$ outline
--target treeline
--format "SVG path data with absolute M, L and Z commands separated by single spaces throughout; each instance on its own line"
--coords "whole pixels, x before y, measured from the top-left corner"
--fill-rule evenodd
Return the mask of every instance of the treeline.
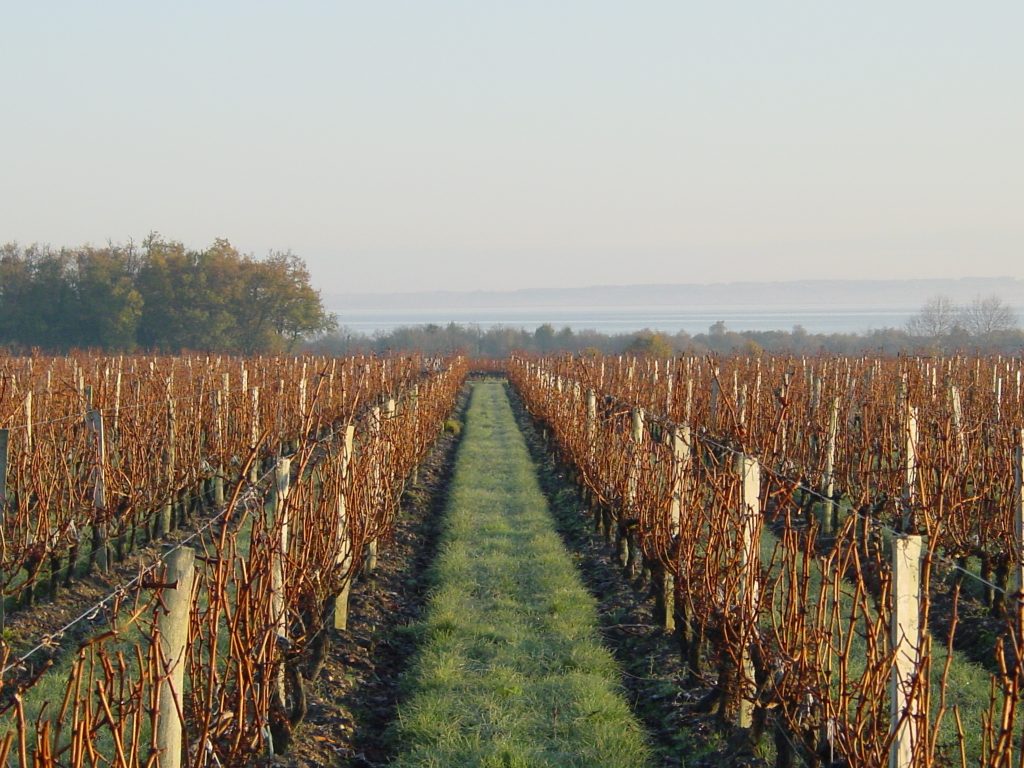
M 556 352 L 617 354 L 628 353 L 665 357 L 677 354 L 758 354 L 762 352 L 804 354 L 828 353 L 853 355 L 864 353 L 892 355 L 909 352 L 928 354 L 969 350 L 1005 354 L 1019 354 L 1024 347 L 1024 333 L 1017 329 L 1004 329 L 983 334 L 951 333 L 940 337 L 919 335 L 904 329 L 885 328 L 862 334 L 814 334 L 797 325 L 792 330 L 733 332 L 720 322 L 711 326 L 707 333 L 691 334 L 684 332 L 672 334 L 646 329 L 630 333 L 606 334 L 591 330 L 574 331 L 570 326 L 557 329 L 547 323 L 531 331 L 517 328 L 451 324 L 402 327 L 390 332 L 368 336 L 341 329 L 316 340 L 307 346 L 320 353 L 341 354 L 402 352 L 415 350 L 428 354 L 443 354 L 459 351 L 475 356 L 504 357 L 515 351 L 546 353 Z
M 290 253 L 273 253 L 262 260 L 241 254 L 226 240 L 218 239 L 206 250 L 193 250 L 154 234 L 139 245 L 134 244 L 54 249 L 48 246 L 0 245 L 0 346 L 23 350 L 38 348 L 50 351 L 90 348 L 118 351 L 144 350 L 174 352 L 187 349 L 247 353 L 285 351 L 295 346 L 299 339 L 335 329 L 334 317 L 325 311 L 303 260 Z

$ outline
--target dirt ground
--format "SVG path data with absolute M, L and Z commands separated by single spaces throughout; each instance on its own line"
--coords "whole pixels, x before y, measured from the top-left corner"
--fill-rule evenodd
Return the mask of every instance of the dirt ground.
M 374 577 L 353 586 L 350 632 L 334 641 L 324 673 L 311 685 L 309 717 L 301 726 L 293 750 L 273 764 L 301 768 L 326 765 L 372 768 L 387 765 L 392 755 L 386 733 L 396 714 L 400 679 L 417 649 L 402 629 L 418 619 L 424 607 L 428 585 L 423 577 L 434 555 L 439 524 L 454 458 L 455 438 L 446 434 L 421 470 L 421 484 L 405 499 L 392 542 L 382 554 L 379 571 Z M 695 711 L 695 706 L 711 689 L 712 679 L 688 689 L 677 643 L 655 620 L 653 600 L 625 579 L 611 549 L 592 529 L 581 498 L 569 481 L 566 468 L 554 461 L 532 421 L 513 396 L 513 403 L 561 534 L 574 556 L 588 590 L 598 599 L 603 639 L 623 668 L 622 684 L 628 699 L 648 731 L 657 766 L 765 766 L 763 760 L 737 755 L 720 734 L 713 715 Z
M 341 766 L 372 767 L 386 765 L 391 755 L 385 731 L 396 716 L 400 678 L 416 650 L 413 641 L 402 630 L 418 620 L 426 602 L 426 572 L 434 556 L 440 519 L 444 508 L 458 438 L 445 431 L 419 469 L 419 483 L 405 493 L 391 542 L 382 543 L 377 571 L 371 576 L 358 579 L 353 585 L 350 601 L 349 631 L 334 635 L 327 661 L 319 677 L 308 685 L 309 713 L 299 728 L 293 750 L 273 763 L 282 766 Z M 463 396 L 459 411 L 461 417 L 467 398 Z

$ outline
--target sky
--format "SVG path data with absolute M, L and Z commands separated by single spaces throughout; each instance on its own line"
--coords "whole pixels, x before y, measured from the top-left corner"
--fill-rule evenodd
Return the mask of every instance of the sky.
M 140 240 L 153 231 L 198 249 L 223 236 L 247 254 L 289 249 L 306 260 L 316 286 L 326 293 L 481 289 L 828 278 L 1024 276 L 1024 4 L 1018 0 L 803 1 L 393 0 L 314 2 L 0 2 L 0 241 L 66 246 Z

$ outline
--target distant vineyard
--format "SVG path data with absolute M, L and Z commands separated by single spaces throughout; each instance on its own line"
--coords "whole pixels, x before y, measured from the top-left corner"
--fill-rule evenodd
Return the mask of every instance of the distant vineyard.
M 1021 568 L 1021 483 L 1022 367 L 1018 359 L 956 357 L 936 359 L 815 358 L 649 359 L 562 356 L 511 360 L 508 374 L 531 412 L 544 423 L 590 499 L 596 525 L 616 547 L 627 575 L 652 586 L 667 627 L 679 630 L 693 683 L 711 671 L 712 691 L 705 703 L 755 745 L 771 736 L 779 765 L 844 763 L 857 766 L 1010 765 L 1021 759 Z
M 359 570 L 373 567 L 379 539 L 389 534 L 406 479 L 416 468 L 453 406 L 467 366 L 461 358 L 170 358 L 77 356 L 0 359 L 0 579 L 9 623 L 26 607 L 53 597 L 87 571 L 104 573 L 117 588 L 24 648 L 3 641 L 0 704 L 0 763 L 24 765 L 175 765 L 175 728 L 184 727 L 185 765 L 243 765 L 287 746 L 292 728 L 305 714 L 304 684 L 323 662 L 330 626 L 346 621 L 348 585 Z M 145 544 L 166 540 L 168 552 L 140 558 L 132 573 L 120 562 Z M 63 637 L 91 626 L 79 651 L 60 647 Z

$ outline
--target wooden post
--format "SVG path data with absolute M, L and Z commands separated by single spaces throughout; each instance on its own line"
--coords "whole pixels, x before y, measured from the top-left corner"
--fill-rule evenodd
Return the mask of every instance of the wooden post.
M 382 423 L 382 412 L 380 407 L 374 407 L 371 412 L 370 432 L 371 430 L 370 443 L 372 453 L 371 468 L 371 496 L 375 501 L 375 506 L 382 505 L 384 502 L 381 490 L 381 463 L 383 448 L 383 443 L 381 439 Z M 367 542 L 364 564 L 364 572 L 368 575 L 373 573 L 377 567 L 378 544 L 377 538 L 373 538 Z
M 8 463 L 9 443 L 9 430 L 5 428 L 0 430 L 0 525 L 2 525 L 3 519 L 5 513 L 7 500 L 6 479 Z
M 586 389 L 585 404 L 584 437 L 586 444 L 586 454 L 585 461 L 589 463 L 593 461 L 597 447 L 597 402 L 596 393 L 593 388 Z M 581 480 L 581 485 L 587 505 L 594 518 L 594 532 L 601 531 L 604 521 L 604 513 L 598 501 L 589 487 L 583 487 Z M 584 473 L 580 472 L 578 477 L 583 477 Z
M 276 443 L 277 456 L 282 456 L 290 452 L 285 440 L 286 436 L 284 433 L 284 420 L 283 416 L 285 407 L 285 383 L 283 379 L 279 379 L 276 399 L 278 406 L 276 419 L 277 431 L 275 445 Z
M 338 552 L 336 562 L 340 570 L 345 571 L 350 568 L 352 551 L 348 525 L 346 504 L 348 471 L 353 449 L 355 426 L 347 425 L 345 432 L 340 466 L 341 488 L 337 500 L 337 523 L 336 532 Z M 352 577 L 352 573 L 347 573 L 344 577 L 341 591 L 335 599 L 334 626 L 336 630 L 347 630 L 349 600 Z
M 115 377 L 113 415 L 113 422 L 112 427 L 114 435 L 117 435 L 119 428 L 119 421 L 121 397 L 122 377 L 122 372 L 119 364 Z
M 107 549 L 107 540 L 108 536 L 106 514 L 105 482 L 106 466 L 106 449 L 102 413 L 98 410 L 90 410 L 88 416 L 88 422 L 90 430 L 93 436 L 96 453 L 93 475 L 94 488 L 93 493 L 94 512 L 93 521 L 93 545 L 96 562 L 101 572 L 106 573 L 109 567 L 109 561 Z
M 1018 558 L 1016 566 L 1017 574 L 1017 609 L 1019 613 L 1024 603 L 1024 430 L 1018 428 L 1014 430 L 1015 443 L 1014 458 L 1014 488 L 1012 500 L 1012 508 L 1018 551 Z
M 781 414 L 782 410 L 787 407 L 792 375 L 788 370 L 783 376 L 782 384 L 778 391 L 777 400 L 777 406 Z M 787 454 L 788 438 L 788 419 L 780 418 L 778 439 L 779 445 L 779 454 L 784 463 Z
M 32 396 L 32 390 L 27 390 L 25 397 L 25 402 L 24 407 L 26 427 L 26 443 L 28 453 L 31 454 L 33 449 Z
M 756 682 L 750 650 L 752 638 L 746 634 L 756 632 L 759 598 L 760 536 L 761 524 L 760 497 L 760 468 L 757 459 L 741 454 L 736 457 L 741 480 L 741 517 L 740 544 L 742 578 L 741 583 L 741 619 L 746 625 L 741 635 L 742 643 L 740 668 L 741 694 L 737 723 L 740 728 L 749 729 L 753 724 L 753 702 L 756 695 Z
M 669 439 L 672 450 L 671 481 L 671 496 L 669 518 L 669 529 L 671 538 L 670 551 L 674 556 L 677 541 L 681 528 L 681 502 L 690 463 L 691 447 L 691 438 L 689 424 L 672 427 Z M 670 632 L 675 629 L 675 594 L 674 577 L 671 571 L 665 570 L 662 589 L 664 606 L 664 629 Z
M 718 369 L 714 368 L 714 377 L 711 382 L 711 390 L 709 412 L 708 420 L 710 429 L 714 431 L 717 425 L 718 400 L 719 401 L 721 387 L 717 377 L 718 375 Z
M 160 686 L 156 743 L 160 752 L 158 765 L 162 768 L 180 768 L 182 761 L 182 720 L 184 713 L 183 691 L 187 652 L 187 643 L 192 605 L 192 591 L 194 576 L 194 551 L 186 546 L 169 552 L 166 558 L 166 582 L 175 586 L 163 588 L 162 601 L 166 610 L 159 617 L 160 651 L 165 677 Z
M 0 429 L 0 530 L 2 530 L 5 522 L 7 502 L 7 491 L 6 480 L 8 463 L 9 443 L 9 429 Z M 0 590 L 0 633 L 5 628 L 5 597 L 1 588 Z M 5 574 L 2 568 L 2 560 L 0 560 L 0 584 L 3 583 Z
M 822 494 L 827 498 L 823 505 L 822 524 L 822 533 L 827 536 L 831 536 L 833 532 L 834 506 L 833 498 L 834 492 L 834 468 L 836 445 L 838 429 L 838 412 L 839 402 L 838 398 L 833 398 L 830 409 L 829 426 L 825 451 L 825 468 L 823 480 Z
M 892 554 L 893 606 L 891 620 L 891 640 L 895 655 L 890 684 L 891 708 L 891 726 L 894 736 L 890 752 L 889 768 L 911 768 L 917 735 L 918 698 L 911 695 L 919 668 L 921 644 L 920 621 L 920 566 L 923 537 L 912 535 L 894 536 Z
M 224 408 L 226 396 L 221 390 L 215 390 L 212 397 L 213 403 L 215 427 L 214 433 L 216 444 L 215 449 L 219 458 L 223 458 L 224 442 Z M 213 484 L 213 501 L 215 513 L 220 513 L 225 505 L 224 484 L 224 463 L 219 461 L 214 469 Z
M 250 446 L 253 450 L 257 447 L 259 440 L 259 387 L 253 387 L 251 391 L 251 423 Z M 257 482 L 259 478 L 259 461 L 253 461 L 251 464 L 249 482 L 253 483 Z M 245 380 L 245 372 L 243 369 L 243 387 Z
M 419 419 L 419 386 L 414 384 L 411 389 L 410 397 L 410 404 L 412 416 L 412 422 L 409 427 L 417 432 L 416 425 Z M 412 471 L 411 484 L 416 487 L 419 482 L 419 461 L 414 464 Z
M 166 414 L 168 435 L 163 458 L 165 477 L 168 484 L 169 498 L 162 509 L 159 520 L 158 533 L 160 537 L 166 537 L 172 528 L 174 487 L 176 456 L 176 418 L 174 404 L 169 395 L 166 404 Z
M 632 443 L 630 461 L 626 483 L 626 491 L 624 508 L 620 514 L 625 515 L 627 520 L 635 515 L 636 497 L 640 469 L 641 451 L 644 428 L 644 412 L 642 408 L 634 407 L 631 413 L 632 420 L 631 431 L 631 437 Z M 627 569 L 627 575 L 636 575 L 632 572 L 636 562 L 636 553 L 632 551 L 626 520 L 620 518 L 619 525 L 619 554 L 621 565 Z
M 274 622 L 279 643 L 283 646 L 287 639 L 286 601 L 285 596 L 286 564 L 288 549 L 289 526 L 287 500 L 290 488 L 290 472 L 291 458 L 279 457 L 275 466 L 275 482 L 272 489 L 274 524 L 279 530 L 278 544 L 272 555 L 271 574 L 271 617 Z M 285 700 L 285 672 L 283 663 L 279 666 L 275 683 L 280 703 L 283 707 Z

